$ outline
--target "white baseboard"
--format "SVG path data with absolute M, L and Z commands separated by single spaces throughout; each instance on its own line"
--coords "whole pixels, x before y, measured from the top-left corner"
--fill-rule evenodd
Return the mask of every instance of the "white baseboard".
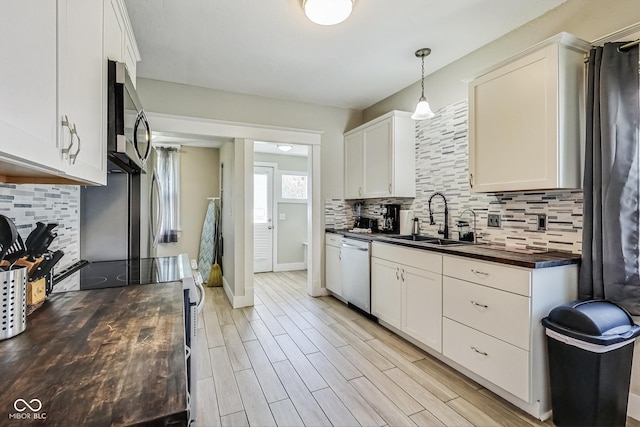
M 640 395 L 630 393 L 629 397 L 627 415 L 630 417 L 640 421 Z
M 274 272 L 291 271 L 300 270 L 304 270 L 307 268 L 305 263 L 303 262 L 297 262 L 295 263 L 289 263 L 275 264 L 273 270 Z
M 228 300 L 233 308 L 240 308 L 254 305 L 254 287 L 249 287 L 245 288 L 245 295 L 241 296 L 234 295 L 228 283 L 223 276 L 223 288 Z

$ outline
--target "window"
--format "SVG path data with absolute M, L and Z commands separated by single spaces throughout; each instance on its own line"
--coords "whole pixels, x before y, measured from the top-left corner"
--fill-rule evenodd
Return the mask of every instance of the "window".
M 283 172 L 281 175 L 281 200 L 293 200 L 306 201 L 308 197 L 308 186 L 306 173 L 298 172 Z

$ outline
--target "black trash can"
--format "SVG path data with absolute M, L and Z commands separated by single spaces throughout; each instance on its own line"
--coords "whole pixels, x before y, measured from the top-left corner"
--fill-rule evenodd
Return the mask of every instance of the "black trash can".
M 640 326 L 634 324 L 628 312 L 615 304 L 604 300 L 574 301 L 554 308 L 542 322 L 546 329 L 553 417 L 554 423 L 558 426 L 625 426 L 631 373 L 634 340 L 640 333 Z

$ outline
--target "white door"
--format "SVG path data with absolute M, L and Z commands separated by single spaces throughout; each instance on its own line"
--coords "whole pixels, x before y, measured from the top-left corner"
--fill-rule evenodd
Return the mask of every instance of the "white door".
M 254 169 L 254 272 L 268 272 L 273 270 L 273 167 L 255 166 Z

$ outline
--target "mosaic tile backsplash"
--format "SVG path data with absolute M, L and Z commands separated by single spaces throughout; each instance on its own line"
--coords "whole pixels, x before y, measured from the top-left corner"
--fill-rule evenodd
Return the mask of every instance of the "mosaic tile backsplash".
M 79 211 L 80 187 L 67 185 L 8 184 L 0 183 L 0 214 L 7 216 L 14 222 L 22 238 L 26 239 L 38 221 L 46 223 L 54 222 L 59 224 L 54 230 L 58 235 L 51 245 L 50 250 L 62 249 L 65 254 L 55 269 L 69 265 L 79 259 L 79 242 L 80 238 L 79 229 L 80 222 Z
M 582 241 L 582 209 L 583 195 L 582 190 L 569 190 L 525 192 L 512 192 L 501 194 L 471 193 L 468 183 L 468 146 L 467 99 L 439 109 L 433 119 L 416 122 L 416 199 L 369 199 L 365 201 L 363 215 L 381 218 L 380 205 L 390 203 L 400 204 L 402 209 L 412 209 L 415 216 L 419 218 L 422 234 L 435 235 L 443 223 L 444 205 L 440 197 L 433 198 L 432 205 L 436 226 L 429 225 L 428 199 L 435 192 L 441 192 L 446 196 L 449 213 L 450 238 L 458 238 L 456 223 L 457 219 L 465 219 L 473 228 L 473 215 L 471 211 L 475 212 L 478 241 L 509 247 L 545 249 L 581 253 Z M 355 200 L 327 199 L 325 203 L 325 225 L 331 228 L 350 228 L 353 224 L 353 207 Z M 501 229 L 487 227 L 488 213 L 501 215 Z M 542 231 L 537 230 L 537 216 L 540 212 L 547 215 L 547 229 Z

